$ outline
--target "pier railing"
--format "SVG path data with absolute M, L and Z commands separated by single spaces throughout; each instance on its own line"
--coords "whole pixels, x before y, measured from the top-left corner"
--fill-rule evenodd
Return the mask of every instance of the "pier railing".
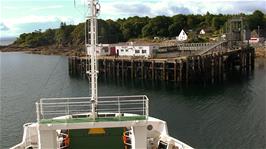
M 186 50 L 193 51 L 203 50 L 212 46 L 216 44 L 214 43 L 181 43 L 183 44 L 179 44 L 178 47 L 179 50 L 186 51 Z
M 103 121 L 119 121 L 139 119 L 147 119 L 149 114 L 148 98 L 144 95 L 140 95 L 136 96 L 116 96 L 98 97 L 96 112 L 98 113 L 96 119 L 91 117 L 91 104 L 90 97 L 65 98 L 46 98 L 40 99 L 40 103 L 36 103 L 37 118 L 38 122 L 42 123 L 59 122 L 80 122 Z

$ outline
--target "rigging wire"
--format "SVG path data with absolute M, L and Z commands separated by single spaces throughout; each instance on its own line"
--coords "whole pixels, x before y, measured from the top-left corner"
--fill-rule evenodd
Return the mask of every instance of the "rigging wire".
M 52 75 L 56 70 L 58 66 L 58 65 L 62 59 L 62 57 L 60 57 L 55 66 L 49 75 L 47 79 L 44 84 L 40 90 L 39 94 L 36 97 L 36 99 L 39 99 L 40 98 L 43 91 L 47 86 L 52 76 Z M 76 0 L 74 0 L 74 7 L 77 11 L 79 14 L 83 15 L 83 18 L 86 18 L 86 14 L 88 13 L 88 9 L 86 9 L 86 2 L 87 1 L 83 0 L 84 3 L 83 4 L 84 7 L 82 8 L 84 9 L 83 12 L 80 11 L 77 6 Z M 85 43 L 88 43 L 87 42 L 87 31 L 86 22 L 84 22 L 85 30 Z M 28 121 L 32 119 L 30 118 L 33 118 L 35 113 L 33 111 L 32 113 L 28 115 L 27 120 Z M 86 53 L 86 72 L 88 69 L 88 57 Z M 33 105 L 29 108 L 33 110 L 35 109 L 35 104 L 31 104 Z M 63 89 L 61 87 L 61 95 Z M 85 45 L 85 50 L 87 50 L 86 48 L 86 44 Z M 66 81 L 66 78 L 65 79 Z
M 51 78 L 53 73 L 54 73 L 58 66 L 58 65 L 62 59 L 62 57 L 60 57 L 57 62 L 55 66 L 52 70 L 45 82 L 40 89 L 40 90 L 39 94 L 35 97 L 33 97 L 37 99 L 38 101 L 39 99 L 40 98 L 43 91 L 46 87 L 47 86 L 49 81 L 50 81 Z M 36 112 L 31 112 L 31 115 L 30 113 L 26 119 L 28 121 L 32 119 L 30 118 L 33 118 L 35 114 L 35 113 Z M 33 105 L 28 109 L 32 109 L 32 111 L 36 110 L 35 109 L 35 104 L 31 104 Z

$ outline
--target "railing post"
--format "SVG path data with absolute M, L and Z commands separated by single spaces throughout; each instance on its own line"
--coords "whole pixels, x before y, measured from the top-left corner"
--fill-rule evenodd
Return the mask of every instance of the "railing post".
M 39 105 L 37 101 L 36 103 L 36 109 L 37 121 L 39 124 L 40 120 L 40 116 Z
M 67 100 L 67 115 L 70 115 L 69 110 L 69 97 Z
M 146 107 L 145 96 L 142 96 L 142 102 L 143 108 L 142 115 L 145 115 L 146 113 L 145 109 L 146 111 Z
M 149 115 L 149 100 L 145 95 L 145 97 L 146 101 L 145 99 L 146 103 L 146 119 L 148 119 Z
M 40 106 L 40 112 L 43 116 L 43 108 Z M 42 105 L 43 101 L 43 99 L 40 99 L 40 103 L 41 106 Z
M 121 116 L 120 105 L 120 100 L 119 96 L 117 97 L 118 101 L 118 114 L 119 112 L 118 116 L 119 114 L 119 120 Z

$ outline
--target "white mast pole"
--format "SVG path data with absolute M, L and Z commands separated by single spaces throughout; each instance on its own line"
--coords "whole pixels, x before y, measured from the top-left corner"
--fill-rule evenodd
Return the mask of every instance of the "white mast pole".
M 90 21 L 90 32 L 89 32 L 91 40 L 90 43 L 90 45 L 87 45 L 87 55 L 90 55 L 91 69 L 89 72 L 89 73 L 91 77 L 91 109 L 92 117 L 94 120 L 97 116 L 97 114 L 96 107 L 98 98 L 97 91 L 97 72 L 98 74 L 97 67 L 97 62 L 96 53 L 98 41 L 97 34 L 97 16 L 99 9 L 100 8 L 96 8 L 99 6 L 98 1 L 99 0 L 88 0 L 88 2 L 90 5 L 91 10 Z

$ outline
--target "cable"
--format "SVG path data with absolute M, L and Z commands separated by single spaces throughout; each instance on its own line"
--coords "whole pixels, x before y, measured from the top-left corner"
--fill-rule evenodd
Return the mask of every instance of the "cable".
M 40 97 L 42 92 L 43 92 L 43 90 L 47 85 L 49 81 L 52 76 L 52 75 L 55 71 L 58 66 L 59 62 L 61 61 L 62 57 L 60 57 L 55 66 L 49 75 L 46 81 L 45 80 L 45 84 L 41 87 L 43 88 L 40 88 L 40 92 L 39 93 L 36 97 L 37 101 L 38 101 Z M 31 111 L 31 115 L 30 113 L 26 119 L 27 121 L 31 120 L 31 117 L 34 117 L 35 112 L 32 112 Z M 35 109 L 35 104 L 31 104 L 33 105 L 28 109 L 32 109 L 32 111 L 36 110 Z

